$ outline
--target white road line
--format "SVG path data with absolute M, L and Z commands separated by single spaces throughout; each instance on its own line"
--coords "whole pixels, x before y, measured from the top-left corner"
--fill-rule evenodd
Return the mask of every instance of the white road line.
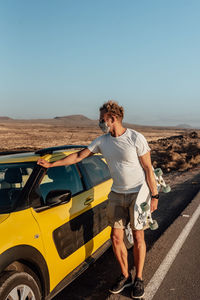
M 148 284 L 145 290 L 145 300 L 149 300 L 153 299 L 153 298 L 161 284 L 169 269 L 186 239 L 195 223 L 200 215 L 200 205 L 199 205 L 186 225 L 168 253 L 164 259 L 154 275 Z M 197 198 L 200 194 L 200 191 L 197 196 Z

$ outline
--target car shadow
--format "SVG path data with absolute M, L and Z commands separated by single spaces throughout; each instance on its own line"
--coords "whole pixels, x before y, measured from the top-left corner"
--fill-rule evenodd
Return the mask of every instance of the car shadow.
M 72 216 L 72 220 L 70 217 L 69 225 L 73 236 L 74 250 L 76 250 L 83 246 L 85 247 L 85 259 L 86 259 L 92 254 L 94 247 L 93 236 L 94 238 L 94 228 L 95 224 L 94 217 L 94 213 L 92 205 L 90 204 L 87 205 L 87 209 L 85 212 L 81 212 L 81 210 L 79 215 L 73 218 L 73 214 L 72 213 L 77 206 L 77 202 L 75 202 L 75 199 L 72 199 L 72 205 L 69 211 L 71 216 Z M 90 197 L 93 198 L 94 196 L 93 191 Z

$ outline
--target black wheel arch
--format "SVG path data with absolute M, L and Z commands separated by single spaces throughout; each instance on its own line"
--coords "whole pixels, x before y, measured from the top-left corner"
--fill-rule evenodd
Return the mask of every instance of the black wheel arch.
M 1 254 L 0 255 L 0 274 L 6 270 L 11 265 L 15 262 L 18 262 L 26 266 L 32 270 L 38 277 L 39 278 L 42 289 L 42 293 L 44 298 L 49 294 L 50 290 L 50 286 L 49 273 L 47 265 L 45 260 L 42 254 L 35 248 L 31 246 L 27 245 L 21 245 L 10 248 Z

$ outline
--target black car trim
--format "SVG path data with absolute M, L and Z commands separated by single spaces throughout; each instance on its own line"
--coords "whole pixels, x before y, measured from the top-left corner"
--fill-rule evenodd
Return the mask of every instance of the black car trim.
M 32 267 L 32 270 L 39 274 L 40 279 L 43 289 L 44 293 L 44 297 L 48 295 L 50 290 L 50 286 L 49 273 L 47 265 L 45 260 L 41 253 L 35 248 L 31 246 L 27 245 L 20 245 L 11 248 L 0 254 L 0 273 L 6 269 L 9 265 L 16 261 L 22 262 L 25 264 L 27 263 L 30 268 Z
M 85 189 L 88 190 L 92 188 L 92 185 L 89 179 L 89 177 L 85 171 L 81 162 L 77 163 L 77 165 L 79 170 L 82 175 L 82 178 L 84 179 L 82 179 L 84 183 Z
M 108 221 L 106 215 L 107 200 L 103 202 L 90 209 L 85 212 L 80 214 L 66 223 L 59 227 L 54 230 L 53 235 L 54 242 L 59 255 L 62 260 L 66 258 L 88 242 L 94 238 L 94 237 L 108 226 Z
M 76 268 L 63 279 L 51 292 L 47 297 L 45 300 L 50 300 L 53 298 L 60 292 L 65 288 L 74 280 L 80 275 L 93 263 L 111 246 L 111 240 L 109 239 L 100 247 L 87 259 Z
M 35 185 L 37 185 L 38 184 L 41 179 L 42 181 L 43 174 L 45 174 L 47 170 L 47 169 L 41 166 L 36 164 L 25 186 L 23 190 L 22 189 L 23 193 L 16 203 L 14 211 L 18 211 L 26 209 L 31 207 L 32 205 L 31 200 L 29 197 L 30 194 Z

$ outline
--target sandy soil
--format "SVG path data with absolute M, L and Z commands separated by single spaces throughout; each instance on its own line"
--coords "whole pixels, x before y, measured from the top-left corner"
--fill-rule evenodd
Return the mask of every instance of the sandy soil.
M 84 144 L 88 145 L 93 139 L 102 134 L 102 133 L 94 121 L 89 122 L 85 119 L 80 121 L 79 125 L 75 119 L 76 126 L 71 127 L 73 124 L 71 120 L 67 124 L 66 119 L 57 119 L 47 120 L 1 120 L 0 125 L 0 135 L 1 141 L 0 152 L 5 153 L 15 151 L 33 151 L 37 149 L 59 145 L 74 144 Z M 147 139 L 152 150 L 152 160 L 154 167 L 161 167 L 165 172 L 178 171 L 187 171 L 200 163 L 200 130 L 188 130 L 173 128 L 155 127 L 131 125 L 127 125 L 144 134 Z

